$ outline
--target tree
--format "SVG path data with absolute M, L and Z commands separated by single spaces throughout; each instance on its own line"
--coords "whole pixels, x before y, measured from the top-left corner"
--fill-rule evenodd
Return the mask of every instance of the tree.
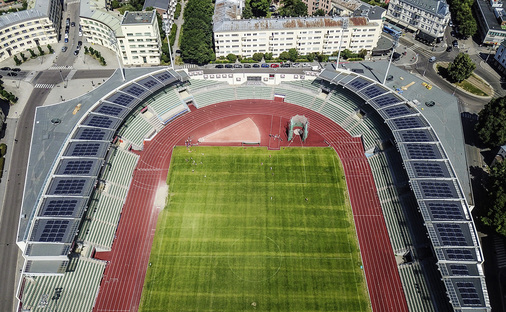
M 273 53 L 265 53 L 264 56 L 265 61 L 268 61 L 273 59 Z
M 360 58 L 364 59 L 367 54 L 368 53 L 366 49 L 363 49 L 359 51 L 358 56 Z
M 85 52 L 83 53 L 88 54 L 89 52 L 89 51 L 88 47 L 85 46 L 84 49 Z
M 506 162 L 504 161 L 491 167 L 489 176 L 488 189 L 488 201 L 487 205 L 488 209 L 485 216 L 481 217 L 482 222 L 487 225 L 493 227 L 496 232 L 501 235 L 506 236 L 506 186 L 504 182 L 506 179 Z
M 466 17 L 459 25 L 459 28 L 458 28 L 461 35 L 465 38 L 471 37 L 475 35 L 477 31 L 477 24 L 475 20 L 472 15 L 471 11 L 469 11 L 469 15 L 468 13 Z
M 45 55 L 45 53 L 41 47 L 42 46 L 37 46 L 39 51 L 39 53 L 41 56 Z
M 242 18 L 245 19 L 249 19 L 253 18 L 253 13 L 251 7 L 249 3 L 249 1 L 247 1 L 242 13 Z
M 282 16 L 298 17 L 299 16 L 307 16 L 307 5 L 303 2 L 300 0 L 282 0 L 283 6 L 283 7 L 278 10 L 279 14 Z
M 494 99 L 485 105 L 484 109 L 479 112 L 479 118 L 475 129 L 483 143 L 490 147 L 502 146 L 506 144 L 506 97 L 503 97 Z
M 254 53 L 252 57 L 253 59 L 254 60 L 258 62 L 262 61 L 263 57 L 264 57 L 263 53 Z
M 229 54 L 225 57 L 231 62 L 236 62 L 237 58 L 238 57 L 234 54 L 230 54 L 232 53 Z
M 315 58 L 315 54 L 314 53 L 310 53 L 306 55 L 306 59 L 307 58 L 309 62 L 313 62 Z
M 22 57 L 23 62 L 27 61 L 27 57 L 23 54 L 25 53 L 20 53 L 21 59 Z
M 316 55 L 316 59 L 317 58 L 319 62 L 327 62 L 329 57 L 330 56 L 321 53 L 317 53 Z
M 448 65 L 447 71 L 449 78 L 453 81 L 460 82 L 468 78 L 472 73 L 476 67 L 476 66 L 469 56 L 470 55 L 460 52 L 451 64 Z
M 288 54 L 289 52 L 289 57 L 290 61 L 295 62 L 297 60 L 298 56 L 298 52 L 296 48 L 291 48 L 290 50 L 289 48 Z
M 279 58 L 280 60 L 285 61 L 289 60 L 290 59 L 290 55 L 288 51 L 283 51 L 285 52 L 280 53 Z
M 341 56 L 343 59 L 347 59 L 352 57 L 353 55 L 353 53 L 348 49 L 343 49 L 345 50 L 341 51 Z
M 31 58 L 35 58 L 37 56 L 33 50 L 32 49 L 28 49 L 29 53 L 30 51 Z
M 14 58 L 15 63 L 18 67 L 22 62 L 17 56 L 16 54 L 14 57 Z
M 316 10 L 313 14 L 313 16 L 325 16 L 326 14 L 326 13 L 323 9 L 320 9 Z
M 269 0 L 249 0 L 249 4 L 251 8 L 252 12 L 255 17 L 265 17 L 267 16 L 269 12 L 270 2 Z
M 47 48 L 50 54 L 54 53 L 54 51 L 51 45 L 49 44 L 48 43 Z

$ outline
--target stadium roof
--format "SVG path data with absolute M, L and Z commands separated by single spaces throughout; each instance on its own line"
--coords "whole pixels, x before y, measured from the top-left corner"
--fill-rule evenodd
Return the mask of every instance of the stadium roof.
M 491 310 L 483 274 L 480 268 L 483 258 L 476 230 L 458 178 L 452 166 L 459 164 L 451 154 L 448 158 L 445 148 L 463 150 L 462 131 L 455 129 L 452 135 L 460 140 L 442 145 L 442 138 L 446 138 L 444 131 L 440 137 L 439 126 L 447 127 L 441 124 L 441 118 L 449 118 L 449 116 L 440 116 L 436 119 L 433 114 L 422 114 L 436 106 L 456 106 L 456 100 L 447 102 L 441 92 L 434 92 L 439 98 L 421 97 L 414 97 L 404 93 L 400 86 L 391 86 L 391 92 L 387 91 L 380 85 L 373 89 L 373 84 L 381 84 L 379 77 L 385 77 L 375 70 L 380 66 L 372 67 L 373 63 L 365 64 L 354 64 L 350 71 L 327 69 L 322 72 L 320 77 L 330 82 L 347 88 L 361 96 L 378 111 L 394 134 L 400 154 L 403 159 L 413 192 L 418 202 L 430 240 L 438 258 L 438 264 L 459 266 L 463 263 L 474 267 L 465 278 L 450 271 L 441 270 L 450 301 L 455 309 L 464 308 L 476 309 L 481 312 Z M 434 100 L 434 104 L 423 106 L 415 99 Z M 364 72 L 363 68 L 367 69 L 372 77 L 361 77 L 353 72 Z M 415 77 L 403 72 L 405 82 L 413 79 L 416 85 Z M 467 184 L 469 180 L 461 176 L 461 180 Z M 457 109 L 454 115 L 461 117 Z M 453 125 L 460 125 L 460 121 Z

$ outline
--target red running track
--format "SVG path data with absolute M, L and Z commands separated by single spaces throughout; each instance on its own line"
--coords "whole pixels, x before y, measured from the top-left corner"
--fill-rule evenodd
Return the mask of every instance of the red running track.
M 265 100 L 245 100 L 241 101 L 226 102 L 201 108 L 179 117 L 157 134 L 151 142 L 146 142 L 136 167 L 118 227 L 113 247 L 109 255 L 102 255 L 110 260 L 106 268 L 94 309 L 95 312 L 138 311 L 159 209 L 153 206 L 158 185 L 165 185 L 173 146 L 184 144 L 185 139 L 207 123 L 214 128 L 225 119 L 237 119 L 254 116 L 266 116 L 270 119 L 278 117 L 287 120 L 295 114 L 304 114 L 310 120 L 310 132 L 323 139 L 336 150 L 343 163 L 370 297 L 373 311 L 408 311 L 407 305 L 376 190 L 371 170 L 367 161 L 360 138 L 353 138 L 347 132 L 327 118 L 313 111 L 295 105 Z M 270 127 L 262 131 L 262 145 L 268 146 Z M 284 140 L 282 146 L 288 143 Z

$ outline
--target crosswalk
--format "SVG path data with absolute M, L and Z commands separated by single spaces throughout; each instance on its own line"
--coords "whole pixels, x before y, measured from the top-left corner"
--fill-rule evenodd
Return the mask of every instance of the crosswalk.
M 56 85 L 54 84 L 37 84 L 36 83 L 35 88 L 44 89 L 51 89 Z
M 48 69 L 50 70 L 69 70 L 73 69 L 73 66 L 53 66 Z
M 198 66 L 195 64 L 185 64 L 181 66 L 183 67 L 181 68 L 189 68 L 187 69 L 191 68 L 195 68 Z

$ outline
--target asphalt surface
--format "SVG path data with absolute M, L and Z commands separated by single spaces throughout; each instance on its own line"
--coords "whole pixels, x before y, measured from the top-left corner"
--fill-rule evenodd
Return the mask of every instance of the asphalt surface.
M 29 99 L 23 112 L 19 118 L 15 137 L 16 143 L 9 147 L 13 156 L 10 166 L 7 181 L 7 186 L 2 213 L 0 227 L 0 247 L 2 251 L 0 254 L 0 281 L 2 281 L 2 285 L 0 293 L 0 311 L 14 311 L 16 285 L 17 263 L 18 257 L 21 253 L 16 243 L 17 232 L 19 216 L 23 195 L 26 171 L 30 148 L 33 123 L 35 112 L 35 108 L 43 104 L 50 91 L 46 89 L 34 89 Z

